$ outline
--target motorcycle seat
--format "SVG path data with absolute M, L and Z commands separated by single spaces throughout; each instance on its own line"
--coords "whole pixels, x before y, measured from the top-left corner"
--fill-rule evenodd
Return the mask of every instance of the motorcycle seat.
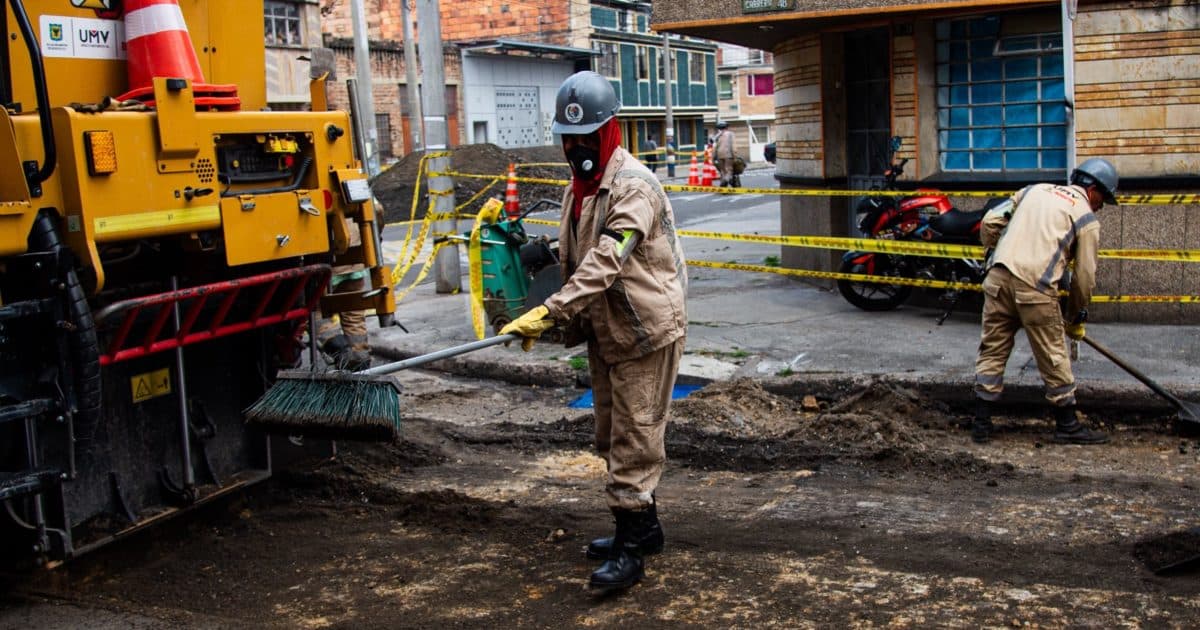
M 956 236 L 960 237 L 973 236 L 987 211 L 981 210 L 970 212 L 965 212 L 954 209 L 949 211 L 929 218 L 929 225 L 935 231 L 947 236 Z

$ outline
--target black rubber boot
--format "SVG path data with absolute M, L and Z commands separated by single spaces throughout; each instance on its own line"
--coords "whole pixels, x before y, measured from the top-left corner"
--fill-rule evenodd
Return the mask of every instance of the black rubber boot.
M 1109 437 L 1106 433 L 1089 429 L 1082 424 L 1078 419 L 1075 405 L 1055 408 L 1054 412 L 1056 423 L 1053 441 L 1057 443 L 1077 444 L 1086 445 L 1103 444 L 1109 442 Z
M 633 540 L 642 556 L 657 554 L 661 552 L 665 542 L 663 530 L 657 516 L 656 502 L 652 498 L 652 503 L 646 511 L 646 518 L 650 523 L 645 529 L 642 536 Z M 586 557 L 590 559 L 604 559 L 608 557 L 614 538 L 610 537 L 602 537 L 591 541 L 586 550 Z
M 636 512 L 624 510 L 613 510 L 616 521 L 617 530 L 607 558 L 590 576 L 589 587 L 603 594 L 628 588 L 639 582 L 644 575 L 644 560 L 636 544 L 630 541 L 644 537 L 646 531 L 650 526 L 648 511 Z
M 977 443 L 985 443 L 989 441 L 994 430 L 994 426 L 992 422 L 992 409 L 991 405 L 988 401 L 977 399 L 976 404 L 974 418 L 971 428 L 971 435 L 973 440 Z

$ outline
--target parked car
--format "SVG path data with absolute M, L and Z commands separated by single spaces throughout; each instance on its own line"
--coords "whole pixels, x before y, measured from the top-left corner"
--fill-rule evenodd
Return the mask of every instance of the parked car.
M 773 164 L 776 162 L 776 142 L 771 142 L 764 147 L 764 158 L 769 162 Z

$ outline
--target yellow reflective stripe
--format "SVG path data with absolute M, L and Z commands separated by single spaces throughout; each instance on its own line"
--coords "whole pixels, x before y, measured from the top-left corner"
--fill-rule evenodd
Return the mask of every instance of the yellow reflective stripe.
M 220 207 L 215 205 L 178 209 L 164 210 L 97 218 L 93 222 L 93 231 L 97 236 L 123 232 L 130 232 L 157 229 L 175 229 L 206 224 L 220 225 Z
M 618 257 L 622 257 L 628 244 L 635 233 L 633 229 L 628 229 L 623 232 L 621 241 L 618 243 L 616 252 L 617 252 Z

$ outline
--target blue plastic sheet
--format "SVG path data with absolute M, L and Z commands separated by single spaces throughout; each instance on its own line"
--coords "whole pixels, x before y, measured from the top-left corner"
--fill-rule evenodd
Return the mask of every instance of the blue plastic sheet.
M 588 391 L 569 403 L 569 408 L 584 409 L 589 409 L 593 407 L 593 392 L 590 388 Z M 672 393 L 672 399 L 680 399 L 701 388 L 701 385 L 677 385 L 674 386 Z

